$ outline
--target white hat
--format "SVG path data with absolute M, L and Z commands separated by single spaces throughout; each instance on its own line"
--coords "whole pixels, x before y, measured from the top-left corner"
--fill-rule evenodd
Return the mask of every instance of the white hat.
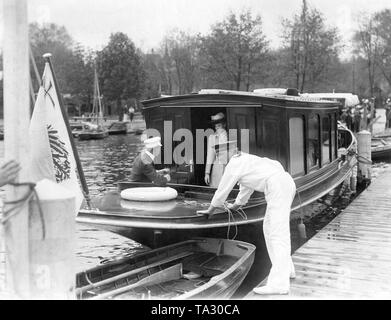
M 225 122 L 225 115 L 221 112 L 219 113 L 215 114 L 217 115 L 212 115 L 211 118 L 211 123 L 214 124 Z
M 161 138 L 159 137 L 154 137 L 144 140 L 144 142 L 145 148 L 150 149 L 160 146 L 162 146 L 161 142 Z

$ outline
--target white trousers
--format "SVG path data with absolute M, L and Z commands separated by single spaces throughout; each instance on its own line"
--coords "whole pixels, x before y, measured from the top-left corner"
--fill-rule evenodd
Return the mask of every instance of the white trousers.
M 291 257 L 290 222 L 290 217 L 291 205 L 295 195 L 296 187 L 292 177 L 286 172 L 281 172 L 270 177 L 267 181 L 265 189 L 265 196 L 267 203 L 267 207 L 265 217 L 263 223 L 263 230 L 267 249 L 272 265 L 267 281 L 267 285 L 277 289 L 285 290 L 289 290 L 290 282 L 290 275 L 294 270 L 294 266 Z

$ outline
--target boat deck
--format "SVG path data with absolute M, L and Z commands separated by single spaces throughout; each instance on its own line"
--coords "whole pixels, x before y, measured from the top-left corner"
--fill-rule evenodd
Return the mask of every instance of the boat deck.
M 294 253 L 292 257 L 296 268 L 296 279 L 291 280 L 291 287 L 289 295 L 266 296 L 257 295 L 251 292 L 244 299 L 391 299 L 391 167 L 389 167 L 339 215 Z

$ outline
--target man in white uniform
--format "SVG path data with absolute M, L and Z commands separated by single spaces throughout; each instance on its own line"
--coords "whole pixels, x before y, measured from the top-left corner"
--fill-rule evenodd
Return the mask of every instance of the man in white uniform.
M 266 245 L 272 265 L 267 281 L 266 286 L 258 287 L 253 289 L 256 294 L 288 294 L 290 285 L 290 278 L 296 277 L 291 256 L 290 228 L 289 224 L 290 218 L 291 205 L 295 195 L 296 187 L 292 177 L 287 173 L 279 162 L 238 151 L 234 140 L 229 142 L 217 145 L 216 152 L 229 148 L 228 155 L 228 163 L 225 169 L 224 173 L 208 209 L 197 211 L 197 214 L 203 214 L 212 215 L 216 209 L 223 206 L 230 192 L 237 183 L 240 185 L 240 191 L 237 196 L 235 202 L 227 205 L 230 210 L 236 210 L 247 203 L 250 197 L 254 191 L 264 192 L 267 205 L 266 212 L 263 223 L 263 228 Z

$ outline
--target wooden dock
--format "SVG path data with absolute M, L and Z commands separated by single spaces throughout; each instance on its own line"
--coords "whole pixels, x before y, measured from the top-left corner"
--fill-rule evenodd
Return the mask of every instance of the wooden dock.
M 296 268 L 296 278 L 291 281 L 291 287 L 289 295 L 263 296 L 250 292 L 244 299 L 391 299 L 391 167 L 389 167 L 340 214 L 295 252 L 292 257 Z

